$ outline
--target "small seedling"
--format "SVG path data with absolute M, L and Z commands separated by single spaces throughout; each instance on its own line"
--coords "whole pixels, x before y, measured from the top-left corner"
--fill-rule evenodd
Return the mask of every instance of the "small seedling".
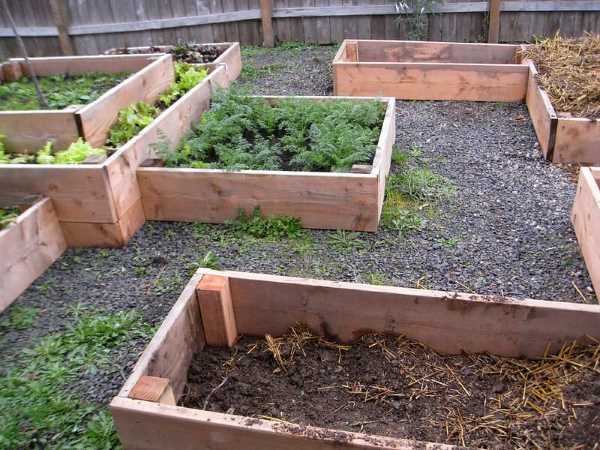
M 200 261 L 200 263 L 199 267 L 211 269 L 215 270 L 219 270 L 220 266 L 220 262 L 218 257 L 211 251 L 209 250 L 205 255 Z
M 356 232 L 352 232 L 343 230 L 337 230 L 328 236 L 328 244 L 337 249 L 343 251 L 350 251 L 363 249 L 366 247 L 366 243 L 360 239 L 360 233 Z
M 450 197 L 455 194 L 455 188 L 451 181 L 441 175 L 434 173 L 429 168 L 412 168 L 399 173 L 391 175 L 388 180 L 388 190 L 392 190 L 403 194 L 410 199 L 423 202 L 423 201 L 440 200 Z
M 106 258 L 110 256 L 110 254 L 109 250 L 105 249 L 100 249 L 98 252 L 99 256 L 103 258 Z
M 441 245 L 447 248 L 455 248 L 458 244 L 459 240 L 456 238 L 442 238 L 437 241 L 440 245 Z
M 193 228 L 194 234 L 197 239 L 200 239 L 206 236 L 208 230 L 208 226 L 204 223 L 197 222 L 199 223 L 193 223 Z
M 10 329 L 23 330 L 30 328 L 34 323 L 37 318 L 39 311 L 36 307 L 28 307 L 17 305 L 11 308 L 7 319 L 3 320 L 0 324 L 2 328 Z
M 283 238 L 294 239 L 300 238 L 302 234 L 301 221 L 297 218 L 286 216 L 280 216 L 264 217 L 261 212 L 260 207 L 255 207 L 251 214 L 247 214 L 244 210 L 241 210 L 236 221 L 229 222 L 229 225 L 234 232 L 241 234 L 245 234 L 259 239 L 278 240 Z
M 386 279 L 385 275 L 377 272 L 372 272 L 367 274 L 367 281 L 369 284 L 376 285 L 383 285 L 386 283 Z

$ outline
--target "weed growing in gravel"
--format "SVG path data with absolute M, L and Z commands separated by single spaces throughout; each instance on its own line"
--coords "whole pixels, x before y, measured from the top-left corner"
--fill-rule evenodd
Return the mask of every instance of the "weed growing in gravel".
M 364 249 L 366 246 L 366 242 L 362 241 L 360 237 L 360 233 L 356 232 L 352 232 L 343 230 L 337 230 L 329 235 L 327 240 L 329 245 L 338 250 L 343 251 L 351 251 Z
M 367 274 L 366 278 L 368 283 L 374 285 L 382 285 L 386 284 L 386 279 L 385 275 L 377 272 L 372 272 Z
M 386 203 L 382 212 L 382 225 L 386 228 L 397 231 L 401 236 L 405 236 L 413 232 L 419 231 L 423 228 L 424 222 L 423 218 L 413 210 L 394 207 Z
M 427 168 L 409 168 L 399 173 L 391 175 L 388 180 L 388 185 L 389 189 L 403 194 L 413 200 L 420 201 L 441 200 L 449 197 L 453 195 L 455 191 L 454 185 L 446 178 L 433 172 Z
M 251 214 L 247 214 L 245 210 L 241 210 L 237 219 L 228 223 L 232 231 L 237 233 L 251 236 L 258 239 L 279 240 L 283 238 L 294 239 L 300 238 L 302 234 L 301 221 L 297 218 L 286 216 L 280 216 L 264 217 L 261 212 L 260 207 L 255 207 Z
M 64 331 L 46 336 L 33 347 L 24 351 L 13 366 L 5 367 L 0 379 L 0 448 L 118 448 L 119 443 L 108 412 L 97 405 L 85 402 L 67 391 L 70 382 L 77 380 L 85 373 L 94 372 L 109 365 L 112 351 L 131 340 L 139 338 L 148 339 L 153 329 L 142 322 L 141 318 L 132 312 L 107 313 L 79 308 L 73 311 L 74 322 Z
M 204 256 L 204 257 L 196 259 L 196 260 L 189 264 L 188 269 L 189 267 L 190 277 L 194 273 L 200 268 L 206 268 L 216 270 L 220 270 L 220 261 L 217 255 L 215 255 L 210 249 Z
M 240 79 L 244 81 L 255 80 L 262 77 L 269 76 L 273 75 L 285 68 L 285 65 L 278 63 L 276 63 L 259 66 L 253 63 L 247 63 L 243 65 Z
M 199 123 L 173 153 L 162 147 L 156 150 L 164 160 L 167 167 L 217 168 L 232 170 L 279 170 L 328 172 L 333 171 L 349 171 L 354 164 L 371 162 L 375 152 L 385 108 L 380 102 L 355 102 L 344 100 L 321 102 L 295 98 L 285 99 L 272 106 L 263 98 L 248 96 L 236 89 L 216 93 L 210 110 L 203 114 Z
M 16 305 L 11 308 L 7 318 L 0 322 L 0 329 L 5 328 L 9 330 L 11 329 L 22 330 L 26 329 L 32 326 L 37 318 L 39 311 L 36 307 L 28 307 Z
M 456 238 L 439 238 L 438 243 L 444 247 L 449 248 L 455 248 L 458 244 L 459 240 Z
M 208 231 L 208 225 L 204 223 L 198 222 L 193 224 L 193 228 L 194 236 L 198 239 L 205 237 Z

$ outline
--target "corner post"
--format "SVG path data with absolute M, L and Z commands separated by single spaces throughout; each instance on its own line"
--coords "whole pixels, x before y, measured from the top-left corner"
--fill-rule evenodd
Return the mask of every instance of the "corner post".
M 226 346 L 231 347 L 237 339 L 237 329 L 233 307 L 228 277 L 217 275 L 212 275 L 206 274 L 202 278 L 196 289 L 196 293 L 200 308 L 201 317 L 206 341 L 207 345 L 218 346 Z

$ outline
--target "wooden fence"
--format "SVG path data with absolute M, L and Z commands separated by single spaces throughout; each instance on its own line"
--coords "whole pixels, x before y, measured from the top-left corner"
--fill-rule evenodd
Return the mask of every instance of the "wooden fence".
M 179 41 L 211 42 L 238 41 L 244 44 L 259 44 L 271 41 L 301 41 L 313 43 L 335 43 L 347 38 L 380 39 L 404 39 L 408 37 L 410 11 L 399 11 L 397 2 L 382 0 L 8 0 L 11 10 L 31 54 L 37 56 L 55 55 L 64 53 L 89 54 L 98 53 L 112 47 L 133 46 L 173 43 Z M 520 42 L 529 40 L 534 36 L 550 35 L 559 30 L 565 35 L 578 35 L 585 31 L 600 33 L 600 1 L 556 0 L 505 1 L 493 0 L 447 0 L 435 6 L 434 13 L 428 15 L 424 39 L 450 41 L 481 41 L 498 39 L 502 42 Z M 6 15 L 0 15 L 0 54 L 3 58 L 19 55 Z

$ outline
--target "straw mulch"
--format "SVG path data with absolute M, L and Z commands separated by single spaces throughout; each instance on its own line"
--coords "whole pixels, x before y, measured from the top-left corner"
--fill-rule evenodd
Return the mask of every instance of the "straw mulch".
M 577 117 L 585 117 L 595 119 L 600 119 L 600 35 L 587 34 L 580 38 L 575 39 L 562 37 L 558 34 L 533 45 L 529 46 L 522 52 L 523 56 L 534 61 L 540 74 L 538 80 L 549 96 L 556 111 L 570 114 Z

